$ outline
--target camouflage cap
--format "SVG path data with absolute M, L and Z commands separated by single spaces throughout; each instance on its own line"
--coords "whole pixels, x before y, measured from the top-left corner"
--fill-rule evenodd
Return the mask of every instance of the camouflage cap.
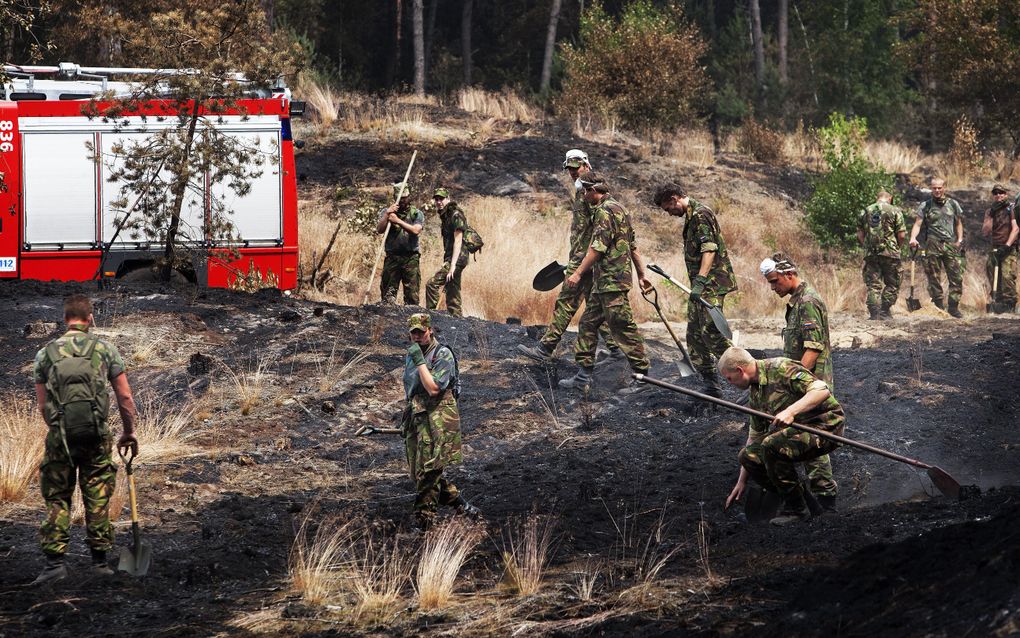
M 405 185 L 401 182 L 392 184 L 394 198 L 399 194 L 401 190 L 401 186 L 404 186 L 402 198 L 410 196 L 411 192 L 409 185 Z
M 426 313 L 415 313 L 410 316 L 408 320 L 408 331 L 420 330 L 424 331 L 430 329 L 431 323 L 430 315 Z
M 448 189 L 444 188 L 437 188 L 434 192 L 433 198 L 445 198 L 449 197 L 449 193 Z
M 997 183 L 992 187 L 991 192 L 994 194 L 1000 193 L 1007 194 L 1008 190 L 1002 185 Z
M 609 188 L 605 180 L 601 175 L 591 172 L 578 179 L 585 189 L 589 189 L 589 188 L 601 193 L 609 193 Z

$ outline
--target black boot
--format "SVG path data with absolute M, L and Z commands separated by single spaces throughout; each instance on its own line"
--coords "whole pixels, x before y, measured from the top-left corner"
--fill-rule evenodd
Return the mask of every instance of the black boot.
M 836 495 L 821 495 L 816 497 L 817 502 L 821 506 L 823 513 L 831 513 L 836 511 Z
M 948 306 L 947 311 L 952 317 L 957 318 L 962 318 L 963 316 L 958 307 L 958 303 L 950 302 Z
M 878 320 L 880 317 L 880 311 L 878 307 L 874 306 L 868 306 L 869 316 L 869 320 Z
M 111 576 L 115 573 L 109 566 L 107 562 L 107 552 L 94 549 L 90 550 L 92 560 L 91 571 L 94 575 L 103 576 Z
M 891 319 L 892 317 L 891 310 L 891 306 L 883 305 L 880 310 L 879 315 L 879 319 Z
M 932 301 L 933 305 L 942 310 L 946 309 L 942 298 L 933 298 Z
M 717 398 L 723 398 L 722 387 L 722 383 L 718 373 L 714 372 L 702 373 L 703 388 L 703 392 L 708 395 Z
M 59 581 L 67 576 L 67 572 L 65 564 L 64 555 L 46 555 L 46 564 L 43 570 L 32 583 L 32 585 L 39 585 Z
M 800 522 L 809 518 L 811 514 L 802 494 L 798 493 L 795 497 L 791 497 L 785 502 L 783 507 L 778 516 L 770 520 L 770 524 L 778 526 L 784 526 Z

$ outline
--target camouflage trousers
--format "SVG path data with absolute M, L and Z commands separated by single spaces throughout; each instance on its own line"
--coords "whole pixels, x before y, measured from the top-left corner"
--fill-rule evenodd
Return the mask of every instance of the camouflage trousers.
M 803 497 L 803 488 L 797 474 L 796 463 L 808 463 L 808 477 L 811 493 L 817 496 L 836 496 L 837 484 L 833 479 L 828 454 L 837 447 L 836 443 L 824 438 L 792 428 L 784 428 L 768 435 L 761 443 L 754 443 L 742 449 L 738 455 L 739 463 L 757 483 L 767 490 L 776 492 L 788 503 L 798 503 Z
M 396 255 L 385 255 L 381 278 L 381 295 L 382 303 L 395 303 L 399 287 L 403 284 L 403 295 L 405 305 L 420 305 L 420 271 L 419 267 L 420 255 L 416 253 L 410 256 Z
M 460 420 L 456 400 L 450 391 L 446 391 L 437 399 L 430 399 L 429 411 L 412 414 L 410 407 L 405 409 L 402 424 L 402 431 L 410 474 L 416 485 L 415 512 L 433 512 L 442 504 L 448 504 L 449 499 L 455 499 L 458 493 L 454 485 L 442 477 L 443 468 L 462 462 Z
M 543 348 L 549 352 L 553 352 L 560 341 L 564 332 L 580 307 L 582 302 L 586 302 L 590 296 L 593 283 L 593 276 L 590 269 L 581 279 L 578 285 L 574 287 L 562 286 L 556 301 L 550 324 L 540 342 Z M 614 350 L 618 348 L 609 331 L 608 325 L 603 324 L 599 327 L 598 332 L 608 349 Z
M 440 301 L 441 291 L 445 290 L 446 306 L 448 312 L 454 316 L 462 316 L 461 282 L 464 268 L 468 265 L 469 259 L 467 255 L 463 255 L 458 259 L 456 272 L 451 280 L 447 281 L 450 265 L 447 261 L 442 266 L 433 276 L 426 285 L 426 308 L 432 310 L 437 309 Z
M 626 356 L 632 370 L 644 374 L 650 369 L 650 362 L 645 351 L 644 341 L 636 325 L 628 297 L 628 291 L 590 294 L 579 324 L 575 352 L 575 361 L 582 369 L 591 370 L 595 364 L 599 330 L 602 325 L 606 325 L 615 343 Z
M 957 306 L 962 296 L 962 285 L 964 266 L 963 256 L 959 249 L 953 244 L 943 243 L 929 243 L 923 263 L 927 281 L 928 292 L 933 302 L 941 303 L 943 299 L 943 290 L 941 282 L 941 274 L 945 269 L 948 291 L 948 302 L 950 306 Z
M 869 256 L 864 258 L 863 267 L 863 279 L 868 291 L 866 303 L 869 309 L 883 308 L 887 309 L 894 305 L 898 298 L 902 274 L 902 264 L 900 258 L 885 256 Z
M 999 266 L 999 278 L 996 298 L 992 301 L 1010 305 L 1011 309 L 1017 305 L 1017 290 L 1016 286 L 1018 258 L 1016 250 L 1012 250 L 1001 262 L 994 253 L 990 253 L 986 265 L 986 271 L 991 290 L 996 288 L 994 280 L 996 262 Z
M 725 350 L 733 345 L 731 341 L 725 338 L 717 329 L 706 307 L 690 299 L 687 306 L 687 325 L 686 340 L 692 364 L 702 376 L 711 376 L 716 374 L 716 360 Z M 708 296 L 701 296 L 704 300 L 722 310 L 724 297 Z
M 80 488 L 84 505 L 87 540 L 89 547 L 98 551 L 109 551 L 113 546 L 114 534 L 109 515 L 110 500 L 114 492 L 117 468 L 112 459 L 112 437 L 91 445 L 69 445 L 71 458 L 65 450 L 59 430 L 51 427 L 46 440 L 45 453 L 40 469 L 40 486 L 46 509 L 46 515 L 41 527 L 41 548 L 48 555 L 64 555 L 69 541 L 71 507 L 76 481 Z

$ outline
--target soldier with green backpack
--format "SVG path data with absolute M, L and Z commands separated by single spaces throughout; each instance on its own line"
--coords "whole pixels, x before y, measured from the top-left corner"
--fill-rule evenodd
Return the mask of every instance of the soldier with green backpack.
M 891 308 L 898 298 L 902 274 L 901 251 L 906 239 L 906 224 L 902 211 L 891 203 L 892 197 L 887 191 L 880 191 L 877 196 L 877 201 L 863 210 L 858 217 L 857 238 L 864 251 L 863 276 L 868 292 L 866 301 L 870 320 L 891 318 Z
M 468 265 L 470 255 L 475 254 L 481 250 L 483 242 L 480 236 L 468 223 L 462 208 L 450 198 L 448 188 L 439 188 L 434 191 L 433 199 L 441 221 L 441 233 L 444 251 L 443 264 L 426 285 L 426 308 L 432 310 L 438 307 L 441 290 L 445 290 L 447 311 L 452 315 L 462 317 L 461 280 L 464 268 Z
M 109 390 L 112 385 L 123 424 L 123 431 L 117 443 L 118 449 L 137 451 L 138 445 L 134 435 L 135 407 L 123 360 L 114 345 L 88 333 L 93 320 L 91 301 L 83 295 L 71 295 L 64 302 L 64 318 L 68 331 L 41 350 L 35 356 L 34 377 L 38 407 L 48 426 L 43 462 L 40 467 L 40 486 L 46 506 L 46 516 L 41 528 L 41 544 L 47 563 L 35 584 L 58 580 L 67 576 L 64 558 L 69 540 L 70 510 L 76 481 L 81 487 L 93 574 L 113 575 L 105 557 L 113 545 L 114 534 L 109 515 L 110 499 L 115 489 L 116 469 L 112 456 L 112 434 L 108 426 Z

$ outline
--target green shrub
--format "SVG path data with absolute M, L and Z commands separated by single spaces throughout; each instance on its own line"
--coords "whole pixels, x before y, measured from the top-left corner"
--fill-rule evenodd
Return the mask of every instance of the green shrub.
M 856 235 L 857 216 L 862 209 L 874 202 L 877 194 L 881 189 L 893 192 L 893 176 L 874 164 L 863 155 L 863 146 L 867 136 L 867 124 L 863 118 L 853 117 L 848 120 L 842 113 L 832 113 L 829 118 L 829 125 L 818 131 L 818 137 L 829 171 L 817 179 L 814 184 L 815 189 L 805 206 L 807 212 L 806 221 L 808 227 L 823 247 L 853 249 L 857 246 Z
M 627 6 L 617 22 L 606 13 L 598 1 L 582 15 L 578 43 L 564 45 L 562 55 L 565 74 L 562 93 L 554 102 L 557 112 L 570 118 L 577 114 L 614 121 L 634 130 L 665 129 L 687 126 L 696 121 L 710 95 L 709 80 L 699 60 L 708 49 L 696 26 L 689 22 L 678 5 L 671 4 L 663 9 L 656 8 L 649 0 L 638 0 Z

